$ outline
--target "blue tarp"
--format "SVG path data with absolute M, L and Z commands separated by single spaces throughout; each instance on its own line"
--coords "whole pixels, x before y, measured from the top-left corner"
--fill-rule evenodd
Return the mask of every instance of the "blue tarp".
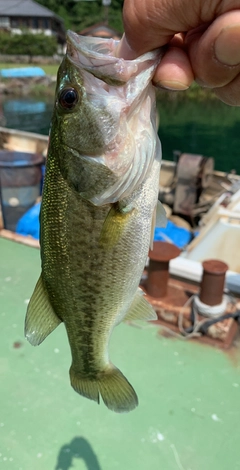
M 172 222 L 168 221 L 166 228 L 156 228 L 155 230 L 154 241 L 165 241 L 173 243 L 181 249 L 185 247 L 190 241 L 192 237 L 192 233 L 188 230 L 177 226 Z M 37 203 L 31 208 L 19 219 L 16 229 L 16 233 L 23 235 L 30 235 L 37 239 L 39 238 L 39 216 L 41 203 Z
M 16 233 L 27 236 L 27 235 L 31 235 L 34 239 L 39 239 L 39 216 L 41 203 L 39 202 L 29 209 L 19 220 L 16 227 Z
M 20 67 L 22 68 L 17 68 L 1 69 L 0 72 L 0 76 L 6 78 L 33 77 L 41 77 L 46 75 L 43 69 L 39 67 Z
M 173 222 L 169 221 L 168 220 L 167 226 L 164 228 L 156 228 L 155 231 L 154 237 L 154 241 L 163 241 L 170 242 L 174 244 L 181 249 L 185 247 L 190 241 L 192 237 L 192 233 L 188 230 L 184 228 L 176 226 Z

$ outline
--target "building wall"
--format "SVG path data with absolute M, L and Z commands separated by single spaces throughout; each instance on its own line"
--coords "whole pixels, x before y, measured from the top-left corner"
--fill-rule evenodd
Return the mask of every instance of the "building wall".
M 64 27 L 59 23 L 57 19 L 53 18 L 37 17 L 8 17 L 0 16 L 0 30 L 10 31 L 14 34 L 22 34 L 22 32 L 27 30 L 33 34 L 42 33 L 47 36 L 51 36 L 53 35 L 57 37 L 61 43 L 65 43 L 65 36 Z

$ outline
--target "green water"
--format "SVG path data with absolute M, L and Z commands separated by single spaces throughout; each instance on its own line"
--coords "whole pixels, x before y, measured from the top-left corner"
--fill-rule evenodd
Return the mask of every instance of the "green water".
M 203 155 L 215 158 L 215 168 L 219 170 L 229 171 L 234 169 L 240 174 L 240 108 L 236 107 L 231 107 L 219 101 L 214 101 L 198 102 L 191 100 L 186 100 L 182 102 L 161 100 L 161 96 L 158 100 L 158 109 L 160 117 L 159 135 L 162 143 L 163 159 L 172 160 L 172 156 L 173 150 L 180 150 L 183 152 L 203 154 Z
M 215 168 L 220 170 L 229 171 L 234 169 L 240 174 L 240 108 L 235 107 L 230 107 L 219 101 L 207 100 L 201 102 L 191 99 L 180 100 L 174 98 L 166 100 L 160 92 L 158 99 L 158 108 L 160 119 L 159 135 L 162 143 L 163 155 L 164 159 L 172 159 L 173 150 L 179 150 L 183 152 L 202 154 L 206 156 L 214 157 L 215 161 Z M 43 100 L 29 97 L 16 98 L 4 97 L 0 101 L 3 117 L 3 125 L 13 128 L 46 134 L 48 134 L 52 111 L 52 101 Z

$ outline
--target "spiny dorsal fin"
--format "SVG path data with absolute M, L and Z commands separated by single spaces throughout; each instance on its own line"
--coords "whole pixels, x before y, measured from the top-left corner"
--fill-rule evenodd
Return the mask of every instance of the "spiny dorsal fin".
M 132 303 L 129 310 L 124 318 L 124 322 L 126 320 L 156 320 L 157 318 L 156 312 L 146 299 L 145 299 L 143 291 L 139 288 Z
M 43 283 L 41 274 L 40 276 L 28 305 L 26 317 L 25 322 L 25 335 L 28 340 L 31 344 L 35 346 L 40 344 L 61 322 L 61 321 L 55 313 L 49 300 L 48 295 Z
M 111 248 L 115 246 L 118 242 L 130 217 L 132 213 L 135 209 L 131 207 L 129 208 L 122 208 L 120 209 L 118 204 L 113 204 L 107 216 L 103 225 L 99 240 L 100 244 L 107 248 Z

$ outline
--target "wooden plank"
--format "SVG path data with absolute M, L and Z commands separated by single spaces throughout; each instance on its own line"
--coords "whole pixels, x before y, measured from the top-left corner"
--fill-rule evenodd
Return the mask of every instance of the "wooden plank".
M 0 237 L 16 242 L 22 244 L 32 247 L 36 248 L 40 248 L 40 246 L 39 241 L 30 236 L 25 236 L 17 234 L 9 230 L 3 229 L 1 230 L 0 231 Z

